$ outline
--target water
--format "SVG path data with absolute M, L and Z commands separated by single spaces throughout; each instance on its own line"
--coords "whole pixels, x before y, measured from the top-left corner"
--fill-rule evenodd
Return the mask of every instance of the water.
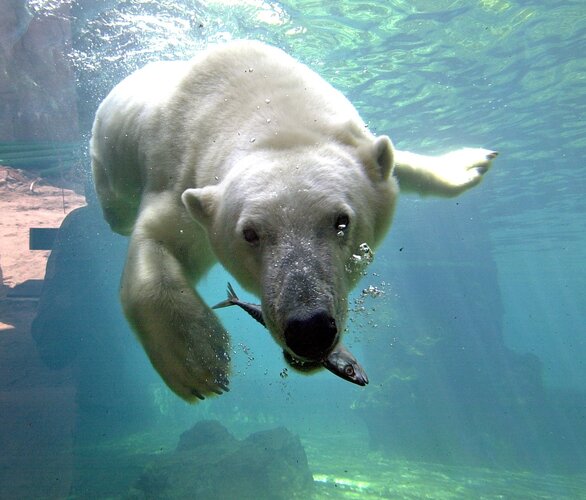
M 72 36 L 62 56 L 75 71 L 77 134 L 61 134 L 82 161 L 71 163 L 45 153 L 43 168 L 71 168 L 82 179 L 87 169 L 85 145 L 96 106 L 116 82 L 149 60 L 186 58 L 213 42 L 250 37 L 277 45 L 312 67 L 349 97 L 374 132 L 388 133 L 399 148 L 432 154 L 462 146 L 496 148 L 501 154 L 480 187 L 456 199 L 441 200 L 402 196 L 391 232 L 350 299 L 351 312 L 346 342 L 367 370 L 371 384 L 359 389 L 325 371 L 306 378 L 288 369 L 268 332 L 239 310 L 223 309 L 218 313 L 233 338 L 231 393 L 190 407 L 173 395 L 154 373 L 122 317 L 117 301 L 117 285 L 126 245 L 90 210 L 78 215 L 59 256 L 60 282 L 46 293 L 60 299 L 63 289 L 74 290 L 72 303 L 49 306 L 49 321 L 29 330 L 1 330 L 0 373 L 0 490 L 6 498 L 85 498 L 166 497 L 152 482 L 140 491 L 135 488 L 146 465 L 173 452 L 180 434 L 202 419 L 217 419 L 241 440 L 253 432 L 283 426 L 300 436 L 315 483 L 314 498 L 586 498 L 586 317 L 585 219 L 586 87 L 586 11 L 582 1 L 445 0 L 336 2 L 296 1 L 141 2 L 33 0 L 10 22 L 3 21 L 0 42 L 6 55 L 38 19 L 66 20 Z M 216 267 L 198 289 L 210 305 L 224 299 L 228 274 Z M 2 323 L 10 325 L 26 305 L 8 297 L 2 301 Z M 242 300 L 257 301 L 238 288 Z M 63 128 L 68 125 L 55 122 L 44 127 Z M 32 101 L 41 113 L 45 103 Z

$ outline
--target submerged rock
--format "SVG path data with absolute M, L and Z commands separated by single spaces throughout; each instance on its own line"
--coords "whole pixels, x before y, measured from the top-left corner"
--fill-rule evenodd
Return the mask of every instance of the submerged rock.
M 217 499 L 235 498 L 242 499 L 277 499 L 306 498 L 313 490 L 313 478 L 308 466 L 306 454 L 299 438 L 283 427 L 254 433 L 243 440 L 238 440 L 217 421 L 201 421 L 182 434 L 175 452 L 159 458 L 153 463 L 146 467 L 133 489 L 131 498 L 194 498 Z
M 176 450 L 178 452 L 192 450 L 202 446 L 213 446 L 217 447 L 224 446 L 233 446 L 239 442 L 222 424 L 214 420 L 204 420 L 197 423 L 190 429 L 181 434 Z

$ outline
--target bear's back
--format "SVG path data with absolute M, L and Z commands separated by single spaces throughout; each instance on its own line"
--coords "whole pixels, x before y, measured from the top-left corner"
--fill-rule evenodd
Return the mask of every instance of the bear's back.
M 255 41 L 236 41 L 209 48 L 188 61 L 151 63 L 129 76 L 114 88 L 98 109 L 92 135 L 91 151 L 96 188 L 107 220 L 115 231 L 125 234 L 131 232 L 144 192 L 175 192 L 177 201 L 184 189 L 214 184 L 243 156 L 260 148 L 283 150 L 322 143 L 335 137 L 337 141 L 350 142 L 367 132 L 357 112 L 350 102 L 316 73 L 281 50 Z

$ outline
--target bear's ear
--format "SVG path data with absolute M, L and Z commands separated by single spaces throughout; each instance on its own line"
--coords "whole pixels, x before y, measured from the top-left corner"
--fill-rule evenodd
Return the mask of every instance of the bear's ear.
M 194 188 L 185 190 L 181 197 L 182 201 L 188 212 L 194 219 L 204 226 L 208 225 L 216 210 L 218 197 L 218 186 L 207 186 L 203 188 Z
M 394 163 L 394 155 L 393 146 L 388 136 L 384 135 L 376 138 L 372 145 L 372 150 L 380 176 L 384 181 L 388 178 L 392 170 Z

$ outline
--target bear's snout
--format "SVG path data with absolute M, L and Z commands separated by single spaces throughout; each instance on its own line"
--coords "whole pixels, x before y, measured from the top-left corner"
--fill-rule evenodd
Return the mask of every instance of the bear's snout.
M 321 360 L 329 353 L 335 344 L 338 331 L 335 319 L 325 310 L 321 309 L 306 314 L 294 314 L 287 320 L 284 334 L 287 347 L 291 350 L 293 354 L 307 360 Z

